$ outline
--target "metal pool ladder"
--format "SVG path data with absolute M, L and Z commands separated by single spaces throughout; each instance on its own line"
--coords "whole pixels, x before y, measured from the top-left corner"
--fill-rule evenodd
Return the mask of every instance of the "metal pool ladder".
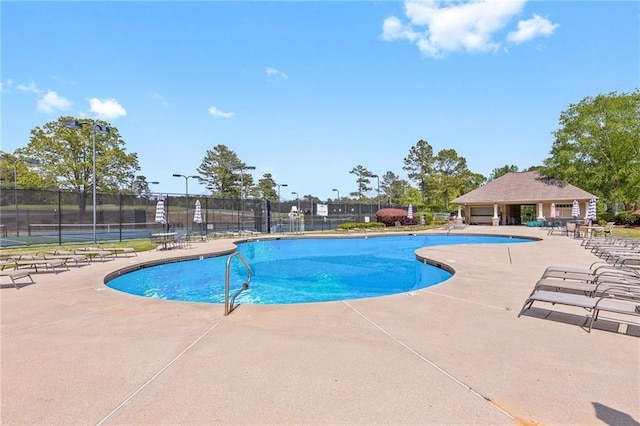
M 229 315 L 238 305 L 235 305 L 235 299 L 244 291 L 248 289 L 251 281 L 251 268 L 239 252 L 235 252 L 229 256 L 226 265 L 225 288 L 225 316 Z M 234 293 L 230 300 L 229 295 L 229 282 L 230 268 L 231 260 L 237 256 L 241 260 L 247 271 L 247 278 L 245 282 L 242 286 L 238 291 Z

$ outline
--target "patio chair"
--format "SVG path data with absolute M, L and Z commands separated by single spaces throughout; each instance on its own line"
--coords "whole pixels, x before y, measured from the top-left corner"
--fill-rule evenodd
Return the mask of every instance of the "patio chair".
M 555 235 L 553 234 L 567 235 L 567 227 L 561 224 L 561 222 L 555 221 L 557 222 L 553 222 L 551 228 L 549 228 L 547 235 Z
M 602 291 L 600 295 L 594 297 L 587 295 L 574 294 L 543 290 L 536 290 L 528 297 L 518 316 L 519 317 L 527 310 L 531 308 L 534 302 L 542 302 L 561 305 L 584 308 L 591 311 L 591 317 L 589 322 L 588 331 L 590 333 L 594 323 L 597 319 L 600 311 L 603 311 L 636 316 L 640 316 L 640 288 L 629 288 L 612 286 Z
M 612 237 L 612 230 L 615 226 L 615 222 L 607 222 L 607 223 L 604 227 L 596 229 L 595 232 L 594 236 Z

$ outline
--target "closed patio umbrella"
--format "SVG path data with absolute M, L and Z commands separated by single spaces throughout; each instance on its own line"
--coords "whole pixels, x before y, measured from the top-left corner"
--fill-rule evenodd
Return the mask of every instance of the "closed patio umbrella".
M 587 211 L 586 218 L 591 223 L 595 222 L 596 218 L 596 209 L 597 211 L 596 203 L 596 199 L 593 195 L 590 199 Z
M 580 216 L 580 209 L 579 204 L 577 200 L 574 200 L 573 203 L 572 207 L 571 216 L 575 219 Z
M 165 211 L 164 202 L 163 198 L 159 197 L 156 207 L 156 211 L 155 220 L 156 223 L 166 224 L 166 218 Z
M 557 214 L 556 210 L 556 206 L 555 203 L 552 203 L 550 209 L 550 215 L 549 215 L 552 220 L 556 218 Z
M 202 223 L 202 219 L 201 204 L 200 200 L 197 200 L 195 204 L 194 220 L 193 218 L 194 223 Z
M 407 217 L 410 220 L 414 219 L 413 218 L 413 208 L 411 203 L 410 203 L 408 208 Z

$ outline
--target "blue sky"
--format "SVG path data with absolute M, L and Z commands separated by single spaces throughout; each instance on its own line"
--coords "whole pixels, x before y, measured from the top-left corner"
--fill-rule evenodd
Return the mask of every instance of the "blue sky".
M 282 185 L 282 199 L 311 194 L 324 199 L 356 190 L 355 176 L 348 172 L 359 164 L 380 175 L 390 170 L 404 178 L 403 159 L 420 138 L 429 142 L 436 151 L 452 148 L 467 159 L 469 170 L 488 176 L 493 169 L 511 163 L 523 169 L 541 163 L 548 155 L 561 112 L 585 97 L 612 92 L 631 92 L 640 85 L 640 2 L 518 1 L 461 2 L 364 2 L 1 2 L 1 150 L 10 152 L 27 144 L 31 129 L 64 115 L 105 119 L 119 130 L 129 152 L 137 153 L 142 171 L 157 192 L 184 193 L 184 179 L 170 176 L 174 173 L 193 175 L 208 150 L 219 144 L 227 145 L 248 165 L 255 166 L 254 180 L 269 172 Z M 189 193 L 206 193 L 206 189 L 190 180 Z

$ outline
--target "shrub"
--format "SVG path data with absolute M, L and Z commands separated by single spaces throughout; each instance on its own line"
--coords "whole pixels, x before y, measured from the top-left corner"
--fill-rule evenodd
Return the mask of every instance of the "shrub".
M 637 222 L 638 218 L 636 215 L 629 211 L 623 211 L 625 212 L 620 212 L 615 218 L 615 223 L 618 225 L 633 225 Z
M 353 229 L 362 229 L 379 228 L 383 228 L 385 225 L 382 223 L 374 222 L 364 223 L 346 222 L 348 223 L 343 223 L 339 225 L 338 224 L 338 229 L 342 229 L 346 230 Z
M 602 212 L 604 213 L 600 213 L 597 215 L 598 221 L 599 223 L 603 221 L 604 221 L 606 225 L 606 222 L 616 222 L 616 217 L 614 214 L 606 212 Z
M 405 210 L 396 208 L 384 208 L 376 212 L 376 217 L 377 221 L 382 223 L 387 226 L 395 226 L 395 223 L 398 222 L 402 225 L 411 225 L 415 224 L 415 219 L 408 219 L 407 214 L 409 213 Z
M 423 213 L 425 216 L 425 225 L 429 225 L 430 224 L 434 221 L 433 217 L 433 213 L 430 211 Z

